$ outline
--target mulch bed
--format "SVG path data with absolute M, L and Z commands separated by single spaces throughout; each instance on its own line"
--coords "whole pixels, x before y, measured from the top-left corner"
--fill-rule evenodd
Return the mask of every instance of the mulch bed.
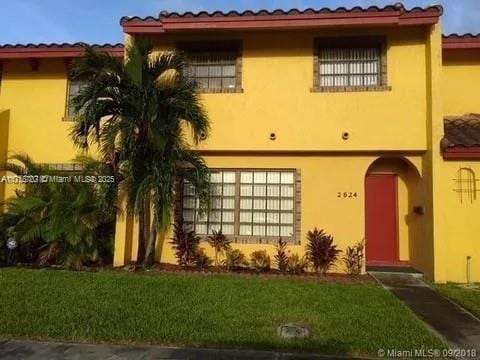
M 272 269 L 270 271 L 259 273 L 251 269 L 239 269 L 234 271 L 230 271 L 221 267 L 212 267 L 202 270 L 195 268 L 189 268 L 185 269 L 173 264 L 157 263 L 151 268 L 146 270 L 142 268 L 131 265 L 120 268 L 120 270 L 136 272 L 137 273 L 155 273 L 199 275 L 203 276 L 216 275 L 236 276 L 247 277 L 256 277 L 275 278 L 297 280 L 310 280 L 328 283 L 375 283 L 375 280 L 369 275 L 351 275 L 336 273 L 329 273 L 326 275 L 320 275 L 315 273 L 293 274 L 281 274 L 278 270 Z
M 324 283 L 375 283 L 375 281 L 369 274 L 361 275 L 351 275 L 336 273 L 329 273 L 326 275 L 322 275 L 310 272 L 301 274 L 283 274 L 275 269 L 265 272 L 259 273 L 251 269 L 239 269 L 234 271 L 230 271 L 225 268 L 212 266 L 207 269 L 190 268 L 184 269 L 177 265 L 164 263 L 155 263 L 151 268 L 145 269 L 143 267 L 132 264 L 117 268 L 110 266 L 95 266 L 83 267 L 79 269 L 69 269 L 59 266 L 41 266 L 33 264 L 20 264 L 14 265 L 14 267 L 34 269 L 55 270 L 65 270 L 85 272 L 119 271 L 136 273 L 140 274 L 144 273 L 153 274 L 157 273 L 162 274 L 195 275 L 204 276 L 218 275 L 246 277 L 258 277 L 297 280 L 307 280 L 316 281 Z

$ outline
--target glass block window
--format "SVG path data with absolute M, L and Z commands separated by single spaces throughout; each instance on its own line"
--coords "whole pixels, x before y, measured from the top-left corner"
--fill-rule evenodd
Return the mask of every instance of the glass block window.
M 192 52 L 187 54 L 188 62 L 187 75 L 191 78 L 195 80 L 201 89 L 214 90 L 219 90 L 226 89 L 233 90 L 238 86 L 237 81 L 237 60 L 238 54 L 234 51 L 211 51 L 209 52 Z
M 200 235 L 210 235 L 213 230 L 221 230 L 224 234 L 233 236 L 241 241 L 252 239 L 262 239 L 262 243 L 268 243 L 272 238 L 272 243 L 276 243 L 280 237 L 293 240 L 299 236 L 299 195 L 297 187 L 297 176 L 295 170 L 255 170 L 228 170 L 212 172 L 211 177 L 210 208 L 206 214 L 201 214 L 199 210 L 199 201 L 191 184 L 185 182 L 183 190 L 183 201 L 182 210 L 184 223 L 192 227 Z
M 206 235 L 211 234 L 213 230 L 221 230 L 226 235 L 234 235 L 235 203 L 236 173 L 227 171 L 211 172 L 211 188 L 209 209 L 206 213 L 202 214 L 199 209 L 199 201 L 191 184 L 187 183 L 184 184 L 183 217 L 185 225 L 190 225 L 199 235 Z
M 319 86 L 324 87 L 345 87 L 368 86 L 376 86 L 381 84 L 381 49 L 378 47 L 352 48 L 340 48 L 328 47 L 319 49 L 318 65 L 319 81 Z
M 86 87 L 88 85 L 88 81 L 82 80 L 69 80 L 68 85 L 67 109 L 66 114 L 67 112 L 67 120 L 73 119 L 75 117 L 79 115 L 74 111 L 74 109 L 72 105 L 72 99 L 80 93 L 82 89 Z
M 294 194 L 295 178 L 293 172 L 259 171 L 242 171 L 240 174 L 240 222 L 239 235 L 289 237 L 294 237 Z

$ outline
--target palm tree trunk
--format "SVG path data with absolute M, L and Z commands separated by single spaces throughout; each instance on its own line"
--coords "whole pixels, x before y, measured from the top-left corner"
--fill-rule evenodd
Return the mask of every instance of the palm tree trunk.
M 146 254 L 146 244 L 149 238 L 150 232 L 151 213 L 149 203 L 148 201 L 145 201 L 144 206 L 144 212 L 140 215 L 139 224 L 139 240 L 137 258 L 137 264 L 143 264 L 145 260 Z
M 157 231 L 156 226 L 154 221 L 151 226 L 152 226 L 150 232 L 147 245 L 146 248 L 144 264 L 145 267 L 148 267 L 152 265 L 154 261 L 154 256 L 156 245 L 157 235 Z

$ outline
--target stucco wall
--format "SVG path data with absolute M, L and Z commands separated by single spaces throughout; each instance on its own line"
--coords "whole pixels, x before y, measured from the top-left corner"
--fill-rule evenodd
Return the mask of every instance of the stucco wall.
M 215 39 L 239 39 L 243 41 L 243 94 L 205 94 L 203 98 L 212 122 L 211 138 L 200 147 L 206 150 L 336 150 L 426 150 L 426 119 L 427 115 L 426 88 L 426 62 L 425 29 L 403 29 L 399 30 L 367 31 L 352 30 L 316 31 L 270 32 L 215 34 Z M 388 81 L 392 91 L 370 92 L 312 93 L 313 79 L 313 43 L 317 36 L 350 36 L 373 35 L 383 35 L 387 37 L 388 47 Z M 154 38 L 157 50 L 162 51 L 175 48 L 176 43 L 187 40 L 213 39 L 210 33 L 202 35 L 160 35 Z M 350 132 L 350 140 L 344 141 L 341 134 L 345 131 Z M 277 140 L 273 142 L 268 137 L 273 132 L 277 134 Z
M 387 150 L 402 151 L 419 154 L 409 158 L 421 175 L 426 166 L 420 152 L 427 150 L 427 122 L 432 118 L 429 83 L 431 62 L 426 42 L 430 35 L 422 29 L 359 31 L 338 30 L 334 31 L 315 32 L 299 31 L 287 34 L 276 32 L 215 34 L 215 39 L 241 39 L 243 43 L 243 94 L 202 94 L 212 124 L 211 137 L 199 147 L 206 151 L 208 164 L 213 168 L 299 168 L 302 174 L 302 245 L 289 247 L 292 252 L 304 253 L 305 233 L 317 226 L 334 235 L 336 242 L 342 250 L 365 237 L 364 182 L 367 170 L 372 163 Z M 376 92 L 312 93 L 313 77 L 313 43 L 317 36 L 385 35 L 388 43 L 388 81 L 392 91 Z M 432 205 L 431 191 L 417 183 L 414 190 L 408 189 L 412 180 L 407 170 L 390 167 L 386 170 L 401 172 L 399 187 L 399 222 L 400 260 L 410 260 L 433 279 L 433 244 L 427 228 L 431 229 L 432 216 L 421 217 L 413 213 L 413 205 Z M 136 250 L 135 223 L 124 219 L 118 224 L 116 265 L 135 258 Z M 211 39 L 211 34 L 161 35 L 154 38 L 158 52 L 175 49 L 175 44 L 182 41 Z M 165 262 L 175 262 L 171 246 L 168 242 L 172 235 L 168 233 L 158 247 L 158 259 Z M 273 256 L 273 245 L 234 245 L 248 255 L 254 250 L 266 248 Z M 358 199 L 342 199 L 337 197 L 337 192 L 352 191 L 359 193 Z M 345 130 L 351 134 L 347 142 L 341 136 Z M 431 171 L 426 173 L 424 181 L 431 181 Z M 276 132 L 277 140 L 271 142 L 269 135 Z M 433 65 L 440 67 L 440 56 Z M 221 157 L 217 151 L 228 150 Z M 342 271 L 343 267 L 340 262 L 337 271 Z
M 463 115 L 469 113 L 480 113 L 480 93 L 478 90 L 478 85 L 480 82 L 480 51 L 457 51 L 453 52 L 445 52 L 443 58 L 443 68 L 442 77 L 443 91 L 444 115 Z
M 437 277 L 437 281 L 444 281 L 467 282 L 467 257 L 471 257 L 470 264 L 470 281 L 480 282 L 480 195 L 473 202 L 465 201 L 460 201 L 459 193 L 455 191 L 458 186 L 456 181 L 459 168 L 471 168 L 475 173 L 478 180 L 480 175 L 480 161 L 445 161 L 441 158 L 438 147 L 437 150 L 439 159 L 437 164 L 439 173 L 438 178 L 439 186 L 436 196 L 438 207 L 438 212 L 436 223 L 442 233 L 439 239 L 443 245 L 444 250 L 438 260 L 439 275 Z M 442 79 L 444 115 L 451 116 L 472 113 L 480 113 L 480 94 L 476 88 L 480 80 L 480 51 L 457 51 L 444 54 L 443 60 Z M 480 185 L 477 181 L 476 188 Z
M 8 141 L 8 149 L 10 153 L 25 153 L 32 157 L 34 161 L 41 163 L 69 163 L 74 159 L 77 153 L 70 136 L 71 122 L 64 120 L 67 90 L 67 75 L 66 62 L 62 59 L 43 59 L 38 62 L 38 70 L 33 70 L 30 60 L 12 60 L 3 62 L 2 81 L 2 88 L 0 98 L 0 108 L 10 109 L 10 121 Z M 14 194 L 15 185 L 8 185 L 6 191 L 7 197 Z
M 336 243 L 342 251 L 365 238 L 365 219 L 364 215 L 365 199 L 364 181 L 367 171 L 377 156 L 345 155 L 334 156 L 314 153 L 302 156 L 234 155 L 205 157 L 210 168 L 241 168 L 301 169 L 301 245 L 288 246 L 292 253 L 305 254 L 306 232 L 316 227 L 333 235 Z M 382 167 L 375 167 L 375 171 L 397 171 L 401 175 L 399 193 L 401 200 L 399 208 L 399 234 L 400 256 L 402 260 L 414 260 L 411 256 L 414 247 L 423 246 L 419 244 L 410 245 L 414 242 L 423 242 L 428 241 L 415 233 L 424 219 L 419 215 L 414 214 L 411 204 L 416 203 L 421 204 L 423 200 L 422 189 L 417 193 L 409 173 L 421 167 L 421 156 L 412 156 L 407 159 L 413 163 L 408 171 L 405 166 L 397 166 L 397 160 L 387 160 Z M 116 245 L 117 249 L 116 264 L 121 265 L 125 259 L 134 260 L 136 255 L 137 237 L 132 223 L 123 218 L 119 220 Z M 157 260 L 169 263 L 177 263 L 170 242 L 172 235 L 171 231 L 158 243 Z M 248 256 L 252 251 L 267 249 L 273 261 L 274 246 L 261 244 L 235 244 L 233 248 L 238 248 Z M 418 263 L 428 276 L 432 276 L 433 261 L 430 257 L 429 265 L 423 266 L 420 260 Z M 349 198 L 338 197 L 339 192 L 356 192 L 359 197 Z M 343 263 L 339 261 L 334 271 L 344 271 Z M 205 243 L 201 245 L 213 256 L 212 248 Z M 427 254 L 422 255 L 427 258 Z
M 5 162 L 7 160 L 8 152 L 8 148 L 9 126 L 9 110 L 0 110 L 0 164 Z M 0 203 L 5 199 L 5 183 L 0 181 Z M 0 204 L 0 213 L 3 207 Z M 0 177 L 4 175 L 0 172 Z
M 37 71 L 32 70 L 30 62 L 26 60 L 5 61 L 3 66 L 2 87 L 2 94 L 0 98 L 0 106 L 9 109 L 11 118 L 9 141 L 9 149 L 13 152 L 25 152 L 29 154 L 38 162 L 69 162 L 76 154 L 71 140 L 69 136 L 70 122 L 64 121 L 67 86 L 67 78 L 66 65 L 63 59 L 39 60 L 39 67 Z
M 462 200 L 458 191 L 458 170 L 461 168 L 468 168 L 474 171 L 477 180 L 475 189 L 479 190 L 480 162 L 476 161 L 447 161 L 442 163 L 442 176 L 440 180 L 440 188 L 439 205 L 442 209 L 437 218 L 437 222 L 444 224 L 445 256 L 443 259 L 443 266 L 445 274 L 442 278 L 448 281 L 461 282 L 467 282 L 467 257 L 471 257 L 470 264 L 470 270 L 471 272 L 470 281 L 475 282 L 480 282 L 480 193 L 477 193 L 474 201 L 469 201 L 467 193 L 463 194 Z

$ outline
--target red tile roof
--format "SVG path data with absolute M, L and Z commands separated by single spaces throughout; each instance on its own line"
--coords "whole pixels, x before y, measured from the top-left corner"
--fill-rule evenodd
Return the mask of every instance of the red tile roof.
M 177 13 L 161 12 L 158 17 L 122 17 L 121 22 L 125 33 L 161 33 L 170 31 L 201 30 L 263 29 L 296 28 L 312 28 L 316 27 L 385 25 L 386 26 L 436 24 L 444 9 L 440 6 L 432 6 L 425 8 L 416 7 L 408 10 L 401 4 L 386 6 L 382 8 L 374 6 L 366 8 L 357 7 L 349 8 L 340 7 L 335 9 L 324 8 L 316 10 L 311 8 L 304 10 L 293 9 L 288 11 L 282 10 L 276 10 L 272 11 L 262 10 L 254 12 L 249 10 L 244 12 L 232 11 L 226 13 L 219 11 L 210 13 L 204 11 L 196 13 L 189 12 L 183 13 Z
M 451 34 L 443 36 L 443 49 L 446 50 L 475 49 L 480 49 L 480 34 L 475 34 L 467 33 L 465 34 Z
M 0 45 L 0 59 L 17 59 L 28 58 L 32 59 L 41 58 L 67 58 L 78 57 L 83 55 L 87 46 L 91 46 L 95 49 L 107 52 L 114 56 L 123 57 L 124 53 L 124 48 L 123 44 L 90 44 L 80 43 L 66 43 L 58 44 L 54 43 L 48 44 L 40 43 L 42 44 L 8 44 Z
M 446 117 L 444 120 L 444 137 L 441 141 L 441 149 L 445 160 L 480 160 L 480 114 L 468 114 L 463 116 L 456 116 Z
M 480 114 L 469 114 L 462 116 L 453 116 L 445 117 L 444 122 L 444 137 L 441 144 L 443 150 L 454 147 L 476 147 L 480 146 Z

